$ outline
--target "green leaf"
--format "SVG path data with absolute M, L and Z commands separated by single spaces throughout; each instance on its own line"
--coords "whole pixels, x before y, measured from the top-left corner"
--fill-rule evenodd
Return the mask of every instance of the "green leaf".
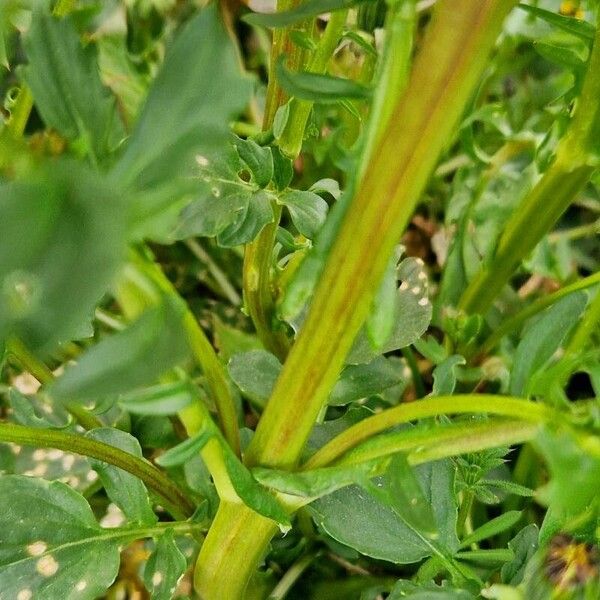
M 540 41 L 534 41 L 533 47 L 542 57 L 555 64 L 575 70 L 581 70 L 585 69 L 586 61 L 584 57 L 574 48 Z
M 1 476 L 0 481 L 0 497 L 11 500 L 0 513 L 0 589 L 3 597 L 14 599 L 21 598 L 43 598 L 47 600 L 63 600 L 67 598 L 93 600 L 102 595 L 115 579 L 119 566 L 119 546 L 124 540 L 99 527 L 89 506 L 84 498 L 65 484 L 20 476 Z
M 441 586 L 431 583 L 415 583 L 410 581 L 400 580 L 393 588 L 387 600 L 403 600 L 408 597 L 411 600 L 474 600 L 474 596 L 466 590 L 458 589 L 448 584 Z
M 41 428 L 63 428 L 69 425 L 70 419 L 68 413 L 59 406 L 53 405 L 45 399 L 34 396 L 28 397 L 22 394 L 16 388 L 10 388 L 8 396 L 9 401 L 12 411 L 12 417 L 16 422 L 27 426 Z
M 164 62 L 152 86 L 122 157 L 112 172 L 115 178 L 127 184 L 137 191 L 136 210 L 139 235 L 165 236 L 170 232 L 174 218 L 187 200 L 182 194 L 195 188 L 193 180 L 187 177 L 192 173 L 196 156 L 204 158 L 222 150 L 230 138 L 229 122 L 248 102 L 252 85 L 251 80 L 241 74 L 236 50 L 219 16 L 217 5 L 211 4 L 186 23 L 167 52 Z
M 294 24 L 310 17 L 314 17 L 327 12 L 349 8 L 363 2 L 375 1 L 373 0 L 309 0 L 289 10 L 269 13 L 251 13 L 244 16 L 243 20 L 250 24 L 268 27 L 279 28 Z
M 91 466 L 98 474 L 108 496 L 124 513 L 128 521 L 141 525 L 153 525 L 158 520 L 151 507 L 147 489 L 143 482 L 133 475 L 119 468 L 95 459 L 90 459 Z M 138 458 L 143 458 L 142 450 L 137 439 L 125 432 L 112 428 L 107 427 L 92 430 L 85 433 L 86 437 L 99 441 L 120 449 Z
M 372 347 L 375 349 L 381 348 L 390 337 L 398 316 L 397 287 L 397 278 L 396 274 L 397 266 L 397 257 L 393 256 L 389 263 L 377 293 L 373 301 L 373 306 L 366 322 L 366 332 Z
M 586 21 L 572 17 L 564 16 L 536 6 L 527 5 L 522 3 L 517 6 L 523 10 L 545 21 L 550 25 L 572 34 L 586 41 L 590 42 L 594 40 L 595 28 L 592 24 Z
M 233 247 L 242 245 L 250 242 L 255 239 L 265 226 L 269 223 L 273 222 L 274 216 L 270 198 L 265 192 L 257 191 L 249 196 L 247 205 L 245 211 L 240 211 L 235 213 L 235 220 L 217 234 L 217 242 L 219 246 L 226 247 Z
M 306 191 L 293 190 L 283 194 L 278 198 L 278 202 L 287 208 L 293 223 L 300 233 L 309 239 L 313 239 L 324 223 L 328 212 L 328 206 L 327 202 L 314 192 Z
M 420 483 L 415 474 L 414 470 L 408 463 L 404 455 L 398 454 L 393 456 L 386 473 L 386 486 L 371 485 L 368 489 L 371 493 L 389 507 L 406 523 L 414 530 L 421 532 L 428 538 L 435 541 L 439 536 L 434 514 L 430 502 L 426 497 Z
M 528 384 L 532 376 L 548 362 L 559 347 L 572 328 L 578 321 L 585 308 L 588 296 L 586 292 L 582 291 L 566 296 L 544 311 L 540 317 L 525 331 L 514 355 L 510 386 L 510 393 L 517 396 L 528 393 Z
M 450 395 L 453 393 L 456 386 L 457 378 L 457 370 L 459 366 L 466 364 L 466 359 L 459 355 L 452 355 L 444 360 L 434 368 L 433 373 L 434 382 L 431 396 Z
M 143 577 L 144 583 L 153 600 L 171 600 L 177 586 L 187 567 L 187 562 L 185 557 L 179 549 L 174 539 L 173 531 L 169 529 L 156 541 L 156 547 L 148 559 L 144 568 Z
M 60 341 L 67 341 L 78 336 L 83 324 L 91 317 L 95 306 L 107 289 L 123 257 L 127 220 L 119 195 L 98 176 L 80 164 L 69 161 L 50 162 L 45 169 L 27 174 L 27 181 L 17 181 L 0 185 L 0 221 L 11 225 L 3 228 L 0 250 L 0 339 L 13 332 L 34 351 L 51 351 Z
M 128 412 L 132 414 L 149 415 L 173 415 L 196 400 L 197 394 L 188 380 L 184 380 L 172 383 L 160 384 L 151 387 L 133 391 L 120 395 L 118 401 L 121 406 Z
M 416 532 L 403 521 L 392 508 L 382 503 L 370 493 L 357 486 L 349 486 L 323 498 L 311 504 L 311 511 L 318 525 L 336 540 L 368 556 L 400 564 L 414 563 L 434 553 L 432 544 L 424 535 Z M 421 486 L 426 497 L 431 504 L 440 533 L 439 545 L 453 551 L 458 545 L 455 532 L 456 516 L 456 506 L 453 489 L 454 483 L 454 471 L 448 460 L 420 466 L 415 469 Z M 387 485 L 387 478 L 379 478 L 374 481 L 383 486 Z
M 502 566 L 501 573 L 502 582 L 511 585 L 519 585 L 523 580 L 526 566 L 537 550 L 538 545 L 539 531 L 537 525 L 531 524 L 523 528 L 512 540 L 508 542 L 508 546 L 514 552 L 514 559 Z
M 294 174 L 293 164 L 290 158 L 283 155 L 277 146 L 271 149 L 274 167 L 273 181 L 277 190 L 282 191 L 286 189 L 290 184 Z
M 22 77 L 32 91 L 36 107 L 47 126 L 53 128 L 80 147 L 83 153 L 90 154 L 94 162 L 104 159 L 125 135 L 116 110 L 114 100 L 101 82 L 94 47 L 90 43 L 85 49 L 81 44 L 77 30 L 70 17 L 59 19 L 51 16 L 43 3 L 39 3 L 33 12 L 31 26 L 25 38 L 25 48 L 29 65 L 22 70 Z
M 428 290 L 428 282 L 423 263 L 420 259 L 408 258 L 402 261 L 398 268 L 398 277 L 402 283 L 397 292 L 398 316 L 390 337 L 377 351 L 373 349 L 364 327 L 360 332 L 346 361 L 353 364 L 368 362 L 379 354 L 393 351 L 408 346 L 423 335 L 431 321 L 432 311 L 432 306 L 427 296 Z
M 348 99 L 366 100 L 371 98 L 373 90 L 352 80 L 333 76 L 305 71 L 295 72 L 290 71 L 285 65 L 285 56 L 281 55 L 276 66 L 276 76 L 281 86 L 289 95 L 301 99 L 321 103 L 336 103 L 341 100 Z
M 141 317 L 126 329 L 102 340 L 83 354 L 76 365 L 67 368 L 65 372 L 48 390 L 54 398 L 65 401 L 81 401 L 113 396 L 157 380 L 160 375 L 184 360 L 188 352 L 185 334 L 183 330 L 180 306 L 169 298 L 165 298 L 163 303 L 144 312 Z
M 585 511 L 597 498 L 598 491 L 600 487 L 600 440 L 598 436 L 590 435 L 576 437 L 567 430 L 553 431 L 549 429 L 543 429 L 534 442 L 546 459 L 551 476 L 550 482 L 539 493 L 540 497 L 555 510 L 570 516 L 575 517 Z
M 282 367 L 278 359 L 270 353 L 264 350 L 252 350 L 250 351 L 236 354 L 229 360 L 228 370 L 231 377 L 242 393 L 259 406 L 263 407 L 271 394 Z
M 512 528 L 521 518 L 523 513 L 520 511 L 508 511 L 482 525 L 461 541 L 460 548 L 467 548 L 473 544 L 492 537 Z
M 378 394 L 403 381 L 401 370 L 398 365 L 379 355 L 369 364 L 353 365 L 347 365 L 344 369 L 329 398 L 329 405 L 345 405 L 357 400 Z
M 244 140 L 240 138 L 235 138 L 234 145 L 242 161 L 247 165 L 253 180 L 259 187 L 263 188 L 267 186 L 271 180 L 274 174 L 274 163 L 270 148 L 259 146 L 254 140 L 248 139 Z

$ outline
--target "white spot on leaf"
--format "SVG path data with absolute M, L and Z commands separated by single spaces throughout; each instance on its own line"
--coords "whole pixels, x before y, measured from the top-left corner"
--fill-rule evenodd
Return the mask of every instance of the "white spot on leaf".
M 32 556 L 38 556 L 42 554 L 46 551 L 47 547 L 46 543 L 42 541 L 37 541 L 27 546 L 27 552 Z
M 59 566 L 58 564 L 52 555 L 47 555 L 39 559 L 36 565 L 36 571 L 41 575 L 45 577 L 50 577 L 56 574 L 58 570 Z
M 20 590 L 17 594 L 16 600 L 30 600 L 33 596 L 33 594 L 31 590 L 27 588 L 23 588 L 25 589 Z
M 80 580 L 76 585 L 75 589 L 80 592 L 86 589 L 87 585 L 87 582 L 84 580 Z
M 157 571 L 153 574 L 152 581 L 153 586 L 159 586 L 163 579 L 163 577 L 162 573 Z
M 421 298 L 418 303 L 421 306 L 426 306 L 430 303 L 429 302 L 428 298 L 424 298 L 426 297 L 422 298 Z

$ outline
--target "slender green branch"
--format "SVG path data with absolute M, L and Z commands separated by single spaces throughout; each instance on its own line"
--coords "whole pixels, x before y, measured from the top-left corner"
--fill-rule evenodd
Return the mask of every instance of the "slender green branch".
M 283 600 L 304 572 L 317 557 L 317 553 L 309 553 L 311 554 L 306 554 L 297 559 L 287 571 L 272 591 L 266 600 Z
M 0 440 L 17 444 L 45 448 L 53 448 L 97 459 L 120 468 L 141 479 L 161 500 L 165 507 L 177 519 L 190 517 L 195 508 L 193 504 L 184 494 L 165 474 L 150 463 L 110 445 L 79 435 L 57 430 L 33 428 L 10 423 L 0 423 Z
M 585 289 L 600 283 L 600 271 L 590 276 L 581 279 L 560 289 L 555 292 L 539 298 L 511 317 L 502 322 L 490 335 L 480 347 L 480 355 L 484 355 L 491 351 L 505 335 L 515 331 L 526 321 L 546 308 L 552 305 L 565 296 L 580 290 Z
M 469 284 L 458 305 L 464 312 L 485 314 L 502 288 L 506 285 L 521 262 L 535 247 L 554 225 L 583 188 L 598 165 L 597 142 L 600 135 L 600 49 L 600 25 L 596 35 L 583 87 L 569 129 L 558 145 L 556 160 L 547 170 L 507 223 L 494 255 Z
M 442 150 L 448 144 L 456 124 L 485 65 L 502 23 L 513 2 L 490 0 L 474 3 L 469 0 L 439 2 L 405 92 L 394 108 L 391 119 L 378 144 L 378 149 L 352 201 L 329 257 L 301 332 L 292 349 L 261 419 L 248 451 L 249 463 L 277 466 L 290 466 L 296 463 L 317 416 L 337 379 L 353 341 L 369 310 L 373 296 L 395 245 L 408 222 Z
M 281 329 L 276 329 L 276 315 L 273 291 L 271 285 L 271 271 L 273 259 L 273 250 L 278 226 L 281 214 L 281 206 L 274 206 L 274 221 L 266 226 L 255 240 L 245 246 L 243 270 L 243 280 L 244 302 L 247 311 L 253 322 L 260 340 L 267 349 L 283 361 L 289 350 L 289 341 L 281 323 Z
M 292 98 L 289 107 L 289 115 L 284 129 L 278 141 L 278 145 L 283 153 L 293 158 L 297 157 L 300 153 L 307 122 L 313 107 L 314 102 Z M 347 18 L 348 10 L 340 10 L 331 13 L 331 17 L 315 51 L 314 55 L 308 66 L 309 72 L 322 74 L 326 72 L 329 61 L 341 37 Z
M 490 395 L 472 395 L 443 396 L 428 398 L 419 401 L 403 404 L 367 418 L 346 430 L 331 440 L 311 457 L 302 468 L 307 469 L 320 467 L 331 463 L 362 442 L 381 432 L 398 425 L 420 419 L 449 414 L 486 414 L 518 418 L 526 422 L 541 423 L 546 421 L 555 413 L 545 405 L 519 398 Z
M 137 253 L 132 253 L 130 262 L 124 271 L 122 281 L 117 290 L 119 300 L 129 317 L 137 316 L 147 304 L 154 304 L 160 301 L 160 294 L 166 294 L 177 299 L 184 308 L 183 324 L 193 356 L 205 375 L 216 406 L 221 427 L 226 439 L 238 456 L 240 455 L 239 431 L 237 414 L 228 376 L 226 370 L 196 319 L 176 290 L 157 264 Z
M 35 377 L 42 385 L 47 385 L 54 381 L 55 377 L 51 370 L 41 361 L 34 355 L 33 355 L 20 339 L 12 337 L 9 341 L 7 345 L 8 354 L 25 370 Z M 81 426 L 88 430 L 104 426 L 99 418 L 83 407 L 73 402 L 67 402 L 63 405 Z

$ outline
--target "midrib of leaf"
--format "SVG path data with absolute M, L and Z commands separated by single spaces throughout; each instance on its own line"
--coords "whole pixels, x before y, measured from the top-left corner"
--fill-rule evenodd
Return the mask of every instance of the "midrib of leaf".
M 57 552 L 67 549 L 101 542 L 118 541 L 116 540 L 129 541 L 133 541 L 137 539 L 155 537 L 164 533 L 167 529 L 171 529 L 180 534 L 190 534 L 203 529 L 203 525 L 195 523 L 174 521 L 172 522 L 160 523 L 151 527 L 102 529 L 101 527 L 95 528 L 86 527 L 85 529 L 91 533 L 94 533 L 94 536 L 50 546 L 44 553 L 33 556 L 29 556 L 16 561 L 0 565 L 0 572 L 4 566 L 11 566 L 23 564 L 29 561 L 37 561 L 44 556 L 51 556 Z

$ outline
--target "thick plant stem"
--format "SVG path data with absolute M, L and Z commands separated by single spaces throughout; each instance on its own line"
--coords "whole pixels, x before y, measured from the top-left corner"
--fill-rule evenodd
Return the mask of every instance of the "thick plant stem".
M 442 150 L 448 143 L 456 124 L 485 65 L 502 23 L 513 2 L 490 0 L 474 3 L 469 0 L 447 1 L 439 3 L 415 64 L 405 93 L 393 109 L 391 119 L 378 144 L 378 149 L 352 201 L 329 257 L 306 320 L 275 387 L 248 451 L 248 462 L 286 468 L 296 464 L 318 414 L 326 400 L 343 366 L 344 360 L 369 310 L 373 296 L 395 245 L 406 226 Z
M 0 441 L 44 448 L 54 448 L 97 459 L 118 467 L 141 479 L 151 490 L 157 494 L 161 501 L 176 519 L 187 518 L 194 512 L 194 506 L 172 481 L 163 473 L 150 463 L 145 460 L 132 455 L 108 444 L 79 435 L 56 430 L 44 429 L 27 427 L 11 423 L 0 423 Z
M 448 145 L 456 125 L 482 72 L 505 17 L 516 1 L 510 0 L 441 0 L 438 4 L 404 94 L 392 109 L 389 124 L 379 140 L 377 149 L 346 215 L 318 286 L 306 321 L 291 351 L 248 450 L 247 462 L 291 469 L 297 462 L 315 421 L 342 369 L 345 357 L 368 312 L 374 294 L 394 248 L 408 222 L 442 150 Z M 209 532 L 210 545 L 202 549 L 196 568 L 196 587 L 204 599 L 243 598 L 245 588 L 275 528 L 269 521 L 247 510 L 222 509 L 214 529 Z M 223 595 L 224 588 L 238 595 Z M 254 538 L 250 548 L 246 547 L 249 538 Z
M 498 294 L 524 259 L 556 223 L 561 216 L 583 188 L 598 165 L 598 154 L 596 148 L 600 134 L 600 27 L 598 26 L 585 80 L 569 129 L 558 145 L 556 159 L 515 212 L 509 221 L 499 241 L 495 255 L 469 284 L 458 306 L 466 312 L 485 314 Z

